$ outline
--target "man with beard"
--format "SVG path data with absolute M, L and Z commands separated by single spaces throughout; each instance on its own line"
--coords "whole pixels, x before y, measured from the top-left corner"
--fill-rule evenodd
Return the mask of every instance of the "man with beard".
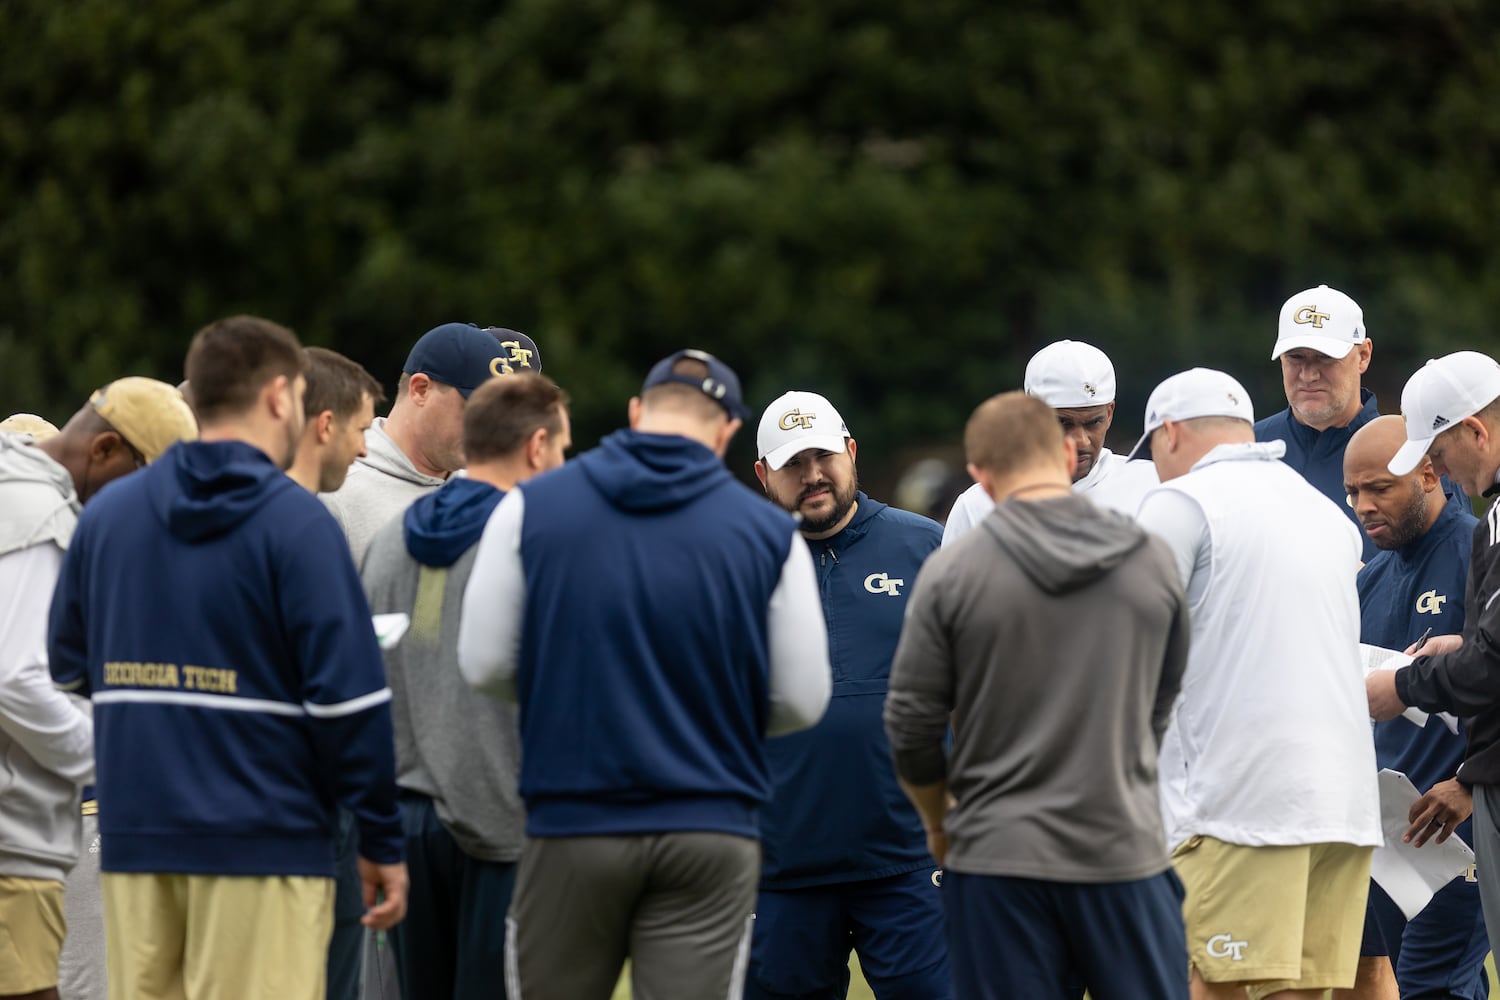
M 1271 358 L 1280 362 L 1288 408 L 1257 422 L 1254 429 L 1257 442 L 1282 441 L 1287 446 L 1283 460 L 1357 523 L 1355 514 L 1344 502 L 1343 453 L 1353 433 L 1380 415 L 1372 392 L 1361 387 L 1361 377 L 1371 362 L 1373 343 L 1366 331 L 1362 308 L 1349 296 L 1324 284 L 1289 297 L 1280 309 L 1277 338 Z M 1470 512 L 1469 501 L 1462 489 L 1445 482 L 1450 502 L 1458 511 Z M 1363 541 L 1363 560 L 1373 559 L 1378 547 L 1368 535 Z
M 763 863 L 746 997 L 750 1000 L 843 997 L 847 994 L 849 951 L 854 950 L 878 1000 L 939 1000 L 950 996 L 938 873 L 926 846 L 922 823 L 894 777 L 881 716 L 893 653 L 900 635 L 909 587 L 925 559 L 940 545 L 941 529 L 934 521 L 875 501 L 858 489 L 855 441 L 829 400 L 810 392 L 791 390 L 770 404 L 758 424 L 756 474 L 772 501 L 800 518 L 799 529 L 817 566 L 834 679 L 832 698 L 822 721 L 810 730 L 769 741 L 767 751 L 773 785 L 772 800 L 762 812 Z
M 305 348 L 307 364 L 304 403 L 304 430 L 288 475 L 312 493 L 326 493 L 338 490 L 342 486 L 355 459 L 367 455 L 366 434 L 372 425 L 374 406 L 384 400 L 384 394 L 378 382 L 359 364 L 336 352 L 320 347 Z
M 1476 517 L 1447 506 L 1431 461 L 1424 457 L 1411 473 L 1395 476 L 1387 466 L 1406 439 L 1405 425 L 1398 416 L 1382 416 L 1361 427 L 1351 438 L 1344 456 L 1344 477 L 1349 503 L 1369 539 L 1381 550 L 1358 574 L 1363 643 L 1403 650 L 1426 634 L 1455 635 L 1463 629 L 1463 596 Z M 1478 999 L 1489 995 L 1482 966 L 1488 946 L 1476 879 L 1471 874 L 1448 883 L 1411 922 L 1372 880 L 1356 988 L 1338 993 L 1340 1000 L 1383 1000 L 1399 996 Z M 1413 810 L 1409 839 L 1419 847 L 1435 834 L 1438 843 L 1454 832 L 1471 843 L 1472 794 L 1455 776 L 1464 757 L 1464 739 L 1434 718 L 1422 727 L 1403 717 L 1375 724 L 1376 766 L 1402 772 L 1425 794 Z
M 1025 393 L 1042 400 L 1054 409 L 1066 437 L 1074 443 L 1078 458 L 1073 473 L 1073 490 L 1088 496 L 1096 504 L 1134 517 L 1144 496 L 1159 483 L 1151 462 L 1127 460 L 1104 446 L 1115 412 L 1116 380 L 1112 362 L 1101 350 L 1084 343 L 1064 339 L 1041 349 L 1028 362 L 1023 385 Z M 977 482 L 958 497 L 946 521 L 942 545 L 947 546 L 982 521 L 995 504 Z
M 292 332 L 266 320 L 240 315 L 208 325 L 193 338 L 186 360 L 201 440 L 172 447 L 158 462 L 103 492 L 84 510 L 61 570 L 49 617 L 48 656 L 54 681 L 93 700 L 108 971 L 111 992 L 124 996 L 239 996 L 322 997 L 332 913 L 335 803 L 349 810 L 359 822 L 367 926 L 386 928 L 402 918 L 406 883 L 395 784 L 390 698 L 363 590 L 336 524 L 320 503 L 286 476 L 302 431 L 305 358 Z

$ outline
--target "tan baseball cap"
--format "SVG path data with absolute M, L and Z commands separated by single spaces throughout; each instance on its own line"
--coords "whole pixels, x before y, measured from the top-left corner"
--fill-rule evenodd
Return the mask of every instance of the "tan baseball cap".
M 196 440 L 198 436 L 196 421 L 190 408 L 177 388 L 167 383 L 144 377 L 132 376 L 119 379 L 94 392 L 89 401 L 98 414 L 116 430 L 150 462 L 154 460 L 179 440 Z
M 14 414 L 0 421 L 0 432 L 6 433 L 30 435 L 36 442 L 44 441 L 58 434 L 59 430 L 56 426 L 38 415 L 23 412 Z

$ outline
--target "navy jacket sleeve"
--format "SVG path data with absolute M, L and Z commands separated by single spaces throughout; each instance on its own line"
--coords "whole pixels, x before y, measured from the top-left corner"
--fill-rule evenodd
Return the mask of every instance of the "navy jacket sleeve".
M 303 707 L 309 715 L 323 781 L 338 802 L 355 816 L 360 832 L 360 855 L 379 864 L 394 863 L 402 859 L 402 837 L 396 796 L 394 739 L 390 707 L 391 693 L 386 684 L 383 662 L 372 624 L 368 604 L 345 541 L 331 516 L 318 518 L 285 543 L 278 578 L 279 602 L 301 670 Z
M 91 689 L 88 672 L 87 635 L 80 604 L 82 596 L 82 565 L 85 558 L 87 543 L 84 526 L 80 525 L 64 557 L 50 607 L 47 638 L 49 669 L 55 684 L 64 690 L 87 697 Z
M 1500 671 L 1494 668 L 1500 661 L 1500 592 L 1496 586 L 1496 572 L 1500 565 L 1500 546 L 1476 544 L 1470 567 L 1471 582 L 1466 594 L 1464 644 L 1454 652 L 1418 658 L 1410 665 L 1397 671 L 1395 681 L 1397 695 L 1404 703 L 1430 711 L 1446 711 L 1466 719 L 1494 709 L 1500 698 Z M 1481 530 L 1486 538 L 1490 529 L 1482 526 Z

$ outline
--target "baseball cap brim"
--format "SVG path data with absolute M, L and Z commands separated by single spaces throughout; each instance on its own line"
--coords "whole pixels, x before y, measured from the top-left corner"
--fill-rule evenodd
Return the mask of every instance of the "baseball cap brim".
M 1341 359 L 1347 356 L 1355 348 L 1356 343 L 1343 339 L 1304 335 L 1281 338 L 1276 342 L 1271 356 L 1272 360 L 1278 359 L 1286 352 L 1296 349 L 1312 349 L 1332 358 Z
M 848 439 L 842 435 L 813 435 L 805 436 L 783 444 L 770 451 L 762 458 L 772 471 L 778 471 L 793 457 L 804 450 L 815 449 L 827 452 L 838 453 L 846 450 Z
M 1127 460 L 1145 459 L 1151 460 L 1151 439 L 1155 428 L 1145 432 L 1127 456 Z
M 1437 435 L 1433 435 L 1425 438 L 1406 441 L 1395 454 L 1388 464 L 1388 469 L 1393 475 L 1400 476 L 1408 475 L 1418 467 L 1431 446 Z

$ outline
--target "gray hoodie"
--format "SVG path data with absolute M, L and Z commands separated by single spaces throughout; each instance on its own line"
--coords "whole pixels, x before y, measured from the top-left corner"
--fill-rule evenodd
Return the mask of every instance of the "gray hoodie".
M 377 418 L 365 435 L 367 454 L 354 462 L 342 487 L 337 491 L 319 495 L 346 534 L 356 567 L 361 565 L 366 551 L 377 532 L 419 498 L 442 486 L 445 480 L 420 473 L 407 456 L 385 431 L 386 418 Z
M 1054 499 L 1003 502 L 974 531 L 929 559 L 916 580 L 892 671 L 884 718 L 898 772 L 910 784 L 929 785 L 945 779 L 958 802 L 946 819 L 949 868 L 968 873 L 1087 883 L 1125 881 L 1155 876 L 1168 866 L 1156 787 L 1157 751 L 1185 668 L 1189 637 L 1187 606 L 1177 567 L 1167 546 L 1121 515 L 1073 495 Z M 942 744 L 950 714 L 955 735 L 950 757 Z
M 80 786 L 93 778 L 92 723 L 86 711 L 53 686 L 46 659 L 46 617 L 63 551 L 71 539 L 81 506 L 70 473 L 27 439 L 0 434 L 0 875 L 61 881 L 78 858 L 80 829 Z

